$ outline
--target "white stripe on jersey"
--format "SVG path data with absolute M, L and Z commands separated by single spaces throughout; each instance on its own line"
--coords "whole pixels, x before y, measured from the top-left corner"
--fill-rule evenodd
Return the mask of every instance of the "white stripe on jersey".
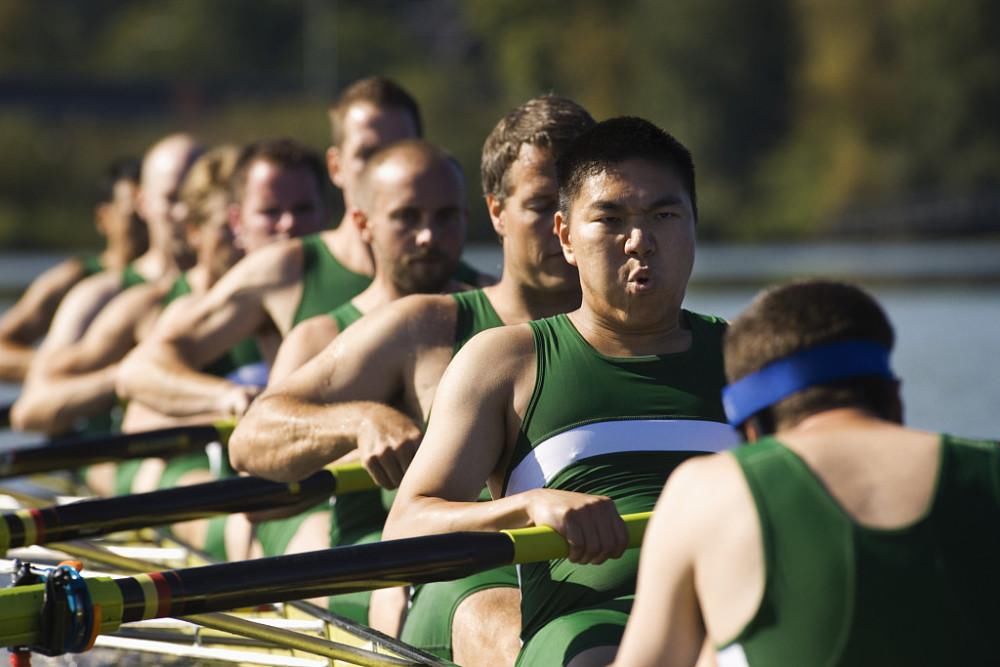
M 681 452 L 718 452 L 736 446 L 740 441 L 735 430 L 725 423 L 697 420 L 659 419 L 623 419 L 586 424 L 559 433 L 539 443 L 511 472 L 504 495 L 507 496 L 545 486 L 569 465 L 585 459 L 612 453 L 676 451 Z
M 740 644 L 732 644 L 718 651 L 716 657 L 717 667 L 750 667 L 744 651 Z

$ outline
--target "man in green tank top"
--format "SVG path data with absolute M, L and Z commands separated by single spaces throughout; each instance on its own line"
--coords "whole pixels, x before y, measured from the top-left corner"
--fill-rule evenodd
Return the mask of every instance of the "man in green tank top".
M 554 224 L 566 260 L 578 268 L 583 297 L 580 308 L 569 313 L 482 333 L 469 342 L 454 359 L 440 385 L 426 435 L 402 483 L 384 530 L 385 539 L 459 530 L 496 530 L 536 525 L 550 525 L 569 542 L 569 558 L 520 567 L 523 646 L 517 660 L 522 665 L 604 665 L 613 657 L 631 605 L 638 557 L 634 550 L 626 553 L 627 535 L 620 513 L 650 510 L 670 472 L 685 458 L 735 445 L 735 432 L 725 423 L 718 394 L 723 384 L 721 345 L 723 321 L 681 309 L 693 262 L 696 209 L 693 165 L 690 154 L 680 143 L 649 122 L 636 118 L 617 118 L 599 123 L 576 139 L 557 161 L 560 201 Z M 483 484 L 489 485 L 493 501 L 476 502 Z
M 356 206 L 352 213 L 352 222 L 360 228 L 363 241 L 370 246 L 375 264 L 375 274 L 370 286 L 345 304 L 298 324 L 283 341 L 271 373 L 272 381 L 280 381 L 324 348 L 345 326 L 371 310 L 410 294 L 455 291 L 462 286 L 451 280 L 459 261 L 467 229 L 467 211 L 462 194 L 464 179 L 455 159 L 424 140 L 412 139 L 393 143 L 373 154 L 360 176 Z
M 34 344 L 43 338 L 61 301 L 76 284 L 88 277 L 106 270 L 121 270 L 130 262 L 145 252 L 148 244 L 146 225 L 136 212 L 135 196 L 139 183 L 139 163 L 136 159 L 128 158 L 114 161 L 105 173 L 94 212 L 94 222 L 98 232 L 106 239 L 106 246 L 102 254 L 71 257 L 50 268 L 34 279 L 21 297 L 0 318 L 0 381 L 16 383 L 23 382 L 35 351 Z
M 723 398 L 730 422 L 740 427 L 753 446 L 683 464 L 665 488 L 644 540 L 635 608 L 615 665 L 694 665 L 714 659 L 720 667 L 827 665 L 831 667 L 981 665 L 996 663 L 993 633 L 1000 616 L 1000 545 L 999 442 L 967 440 L 903 427 L 899 383 L 888 366 L 895 335 L 885 314 L 873 298 L 853 286 L 825 281 L 799 281 L 764 291 L 733 323 L 725 339 L 726 374 L 730 381 Z
M 184 238 L 183 227 L 176 205 L 176 193 L 187 170 L 202 148 L 188 135 L 171 135 L 155 144 L 144 156 L 139 190 L 136 195 L 137 208 L 148 226 L 149 246 L 147 251 L 125 269 L 106 270 L 83 280 L 73 288 L 59 306 L 48 333 L 32 361 L 21 397 L 11 413 L 12 425 L 17 428 L 54 434 L 70 429 L 76 416 L 63 409 L 63 400 L 85 402 L 91 400 L 85 386 L 79 391 L 69 390 L 57 401 L 49 385 L 65 377 L 106 364 L 94 362 L 94 356 L 84 350 L 82 339 L 113 298 L 132 292 L 129 288 L 145 282 L 163 281 L 169 284 L 189 262 L 191 252 Z M 94 380 L 107 385 L 108 377 Z
M 547 96 L 528 101 L 502 118 L 484 143 L 481 167 L 483 188 L 489 214 L 503 247 L 503 271 L 500 283 L 480 290 L 449 295 L 416 295 L 403 298 L 367 315 L 342 334 L 317 357 L 265 393 L 244 416 L 229 442 L 232 466 L 272 479 L 297 480 L 354 451 L 383 488 L 395 489 L 414 454 L 438 384 L 455 351 L 478 331 L 569 311 L 579 305 L 579 284 L 575 269 L 565 262 L 551 227 L 558 196 L 553 158 L 594 121 L 584 109 L 566 98 Z M 506 664 L 518 650 L 519 598 L 509 571 L 485 586 L 476 580 L 440 598 L 421 592 L 407 621 L 430 621 L 418 631 L 405 635 L 408 641 L 462 664 Z M 395 598 L 372 609 L 370 620 L 379 629 L 398 635 L 407 598 L 396 591 Z
M 258 392 L 196 371 L 247 336 L 268 332 L 282 338 L 300 321 L 331 310 L 357 295 L 369 284 L 374 267 L 369 248 L 351 219 L 358 175 L 373 152 L 383 145 L 421 134 L 419 107 L 410 95 L 393 82 L 377 76 L 350 85 L 330 109 L 333 142 L 326 155 L 326 175 L 343 193 L 346 213 L 335 230 L 278 243 L 239 262 L 194 308 L 157 336 L 155 343 L 140 347 L 128 361 L 121 388 L 129 396 L 157 406 L 166 413 L 180 418 L 193 413 L 224 412 L 241 415 Z

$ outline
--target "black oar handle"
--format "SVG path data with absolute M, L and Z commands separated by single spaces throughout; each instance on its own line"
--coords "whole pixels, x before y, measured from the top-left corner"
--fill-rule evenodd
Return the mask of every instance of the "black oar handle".
M 345 547 L 270 558 L 152 573 L 114 580 L 121 592 L 123 604 L 121 623 L 157 616 L 186 615 L 386 587 L 458 578 L 511 563 L 514 557 L 514 543 L 507 534 L 470 532 L 448 534 Z
M 0 404 L 0 428 L 8 428 L 10 425 L 10 413 L 13 403 L 8 403 Z
M 0 478 L 77 468 L 85 465 L 147 457 L 171 457 L 200 450 L 207 444 L 228 435 L 225 425 L 196 425 L 174 427 L 138 433 L 66 436 L 38 444 L 21 447 L 0 452 Z
M 174 523 L 224 513 L 271 509 L 329 497 L 336 492 L 337 476 L 334 471 L 322 470 L 299 482 L 281 483 L 250 477 L 238 477 L 176 488 L 118 497 L 88 500 L 36 509 L 25 509 L 0 515 L 0 553 L 10 548 L 91 537 L 119 531 Z

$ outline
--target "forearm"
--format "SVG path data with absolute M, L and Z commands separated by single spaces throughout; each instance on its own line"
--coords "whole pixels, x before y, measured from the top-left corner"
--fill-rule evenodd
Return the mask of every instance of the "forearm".
M 278 481 L 293 481 L 300 480 L 354 450 L 357 444 L 357 434 L 370 417 L 364 403 L 339 403 L 323 405 L 284 395 L 265 395 L 256 401 L 253 406 L 239 422 L 229 441 L 230 462 L 235 469 Z
M 527 527 L 532 525 L 530 510 L 532 492 L 527 492 L 488 502 L 472 502 L 453 501 L 427 496 L 406 496 L 401 492 L 394 502 L 383 531 L 383 539 L 397 539 L 422 535 L 466 531 L 495 531 Z
M 16 429 L 42 432 L 51 435 L 69 431 L 79 419 L 98 415 L 111 409 L 116 403 L 115 386 L 116 365 L 78 377 L 49 379 L 29 384 L 11 409 L 11 423 Z
M 168 416 L 180 417 L 217 412 L 220 408 L 220 398 L 237 385 L 225 379 L 200 372 L 188 366 L 182 358 L 172 350 L 139 350 L 128 356 L 122 364 L 117 377 L 117 392 L 122 398 L 141 402 Z
M 29 367 L 34 357 L 35 352 L 32 347 L 19 343 L 0 339 L 0 381 L 14 383 L 20 383 L 24 381 L 27 375 Z

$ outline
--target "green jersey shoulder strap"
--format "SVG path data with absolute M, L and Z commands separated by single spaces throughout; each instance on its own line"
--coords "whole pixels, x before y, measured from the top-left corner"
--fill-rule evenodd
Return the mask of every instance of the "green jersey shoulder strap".
M 306 236 L 301 239 L 303 254 L 302 295 L 293 320 L 294 325 L 313 316 L 325 313 L 348 301 L 365 289 L 371 282 L 371 277 L 353 272 L 346 268 L 331 254 L 327 245 L 320 234 Z

